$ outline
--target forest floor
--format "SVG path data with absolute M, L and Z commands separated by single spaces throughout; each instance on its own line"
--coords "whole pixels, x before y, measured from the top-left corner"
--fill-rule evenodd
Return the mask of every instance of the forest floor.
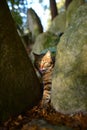
M 5 122 L 0 125 L 0 130 L 87 130 L 87 114 L 84 114 L 80 112 L 75 114 L 65 115 L 55 111 L 51 106 L 49 103 L 46 108 L 42 108 L 39 103 L 39 105 L 38 105 L 34 107 L 30 110 L 28 110 L 25 112 L 21 114 L 16 117 L 12 118 L 13 117 L 9 118 L 9 120 Z

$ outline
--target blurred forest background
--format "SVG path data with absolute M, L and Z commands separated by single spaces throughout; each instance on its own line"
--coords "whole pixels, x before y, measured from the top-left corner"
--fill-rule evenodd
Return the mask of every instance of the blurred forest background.
M 30 8 L 34 9 L 37 14 L 39 17 L 43 26 L 45 32 L 48 29 L 51 23 L 52 18 L 53 19 L 52 17 L 55 17 L 59 13 L 65 10 L 65 4 L 70 3 L 68 2 L 73 1 L 71 0 L 47 0 L 48 1 L 44 0 L 46 1 L 42 0 L 7 0 L 11 13 L 17 25 L 18 26 L 26 32 L 28 31 L 27 28 L 28 30 L 27 23 L 27 10 Z M 54 13 L 54 14 L 52 14 L 52 9 Z M 55 15 L 53 16 L 51 15 Z

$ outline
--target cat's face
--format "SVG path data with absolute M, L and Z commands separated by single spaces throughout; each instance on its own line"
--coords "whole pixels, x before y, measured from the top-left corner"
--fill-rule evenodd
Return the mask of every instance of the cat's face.
M 51 67 L 52 69 L 53 63 L 51 55 L 51 52 L 49 50 L 46 54 L 42 54 L 38 55 L 34 53 L 35 61 L 34 63 L 36 68 L 42 73 L 43 73 L 50 69 Z

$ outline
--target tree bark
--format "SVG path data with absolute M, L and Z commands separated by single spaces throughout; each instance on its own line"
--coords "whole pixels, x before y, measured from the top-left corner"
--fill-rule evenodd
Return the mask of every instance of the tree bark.
M 34 69 L 30 60 L 27 54 L 19 36 L 16 30 L 16 26 L 13 20 L 9 9 L 7 5 L 6 0 L 1 0 L 0 3 L 0 122 L 1 120 L 5 120 L 10 116 L 16 114 L 18 114 L 25 110 L 28 107 L 34 106 L 40 100 L 41 96 L 41 87 L 38 79 L 35 73 Z
M 56 1 L 54 0 L 50 0 L 50 5 L 51 17 L 52 21 L 58 14 L 58 9 L 57 11 Z

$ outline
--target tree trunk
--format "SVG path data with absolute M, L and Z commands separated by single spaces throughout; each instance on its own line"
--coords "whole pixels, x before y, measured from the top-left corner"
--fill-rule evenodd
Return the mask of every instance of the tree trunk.
M 72 1 L 73 0 L 65 0 L 65 5 L 66 11 L 69 5 Z
M 5 120 L 10 116 L 16 114 L 18 114 L 25 110 L 28 107 L 34 106 L 40 99 L 41 97 L 41 87 L 38 79 L 36 75 L 33 67 L 29 58 L 21 41 L 20 38 L 17 33 L 15 24 L 12 18 L 11 14 L 7 5 L 6 0 L 1 0 L 0 3 L 0 122 L 1 120 Z
M 50 0 L 50 5 L 51 15 L 52 19 L 51 17 L 52 21 L 58 14 L 57 6 L 56 5 L 56 1 L 54 0 Z

